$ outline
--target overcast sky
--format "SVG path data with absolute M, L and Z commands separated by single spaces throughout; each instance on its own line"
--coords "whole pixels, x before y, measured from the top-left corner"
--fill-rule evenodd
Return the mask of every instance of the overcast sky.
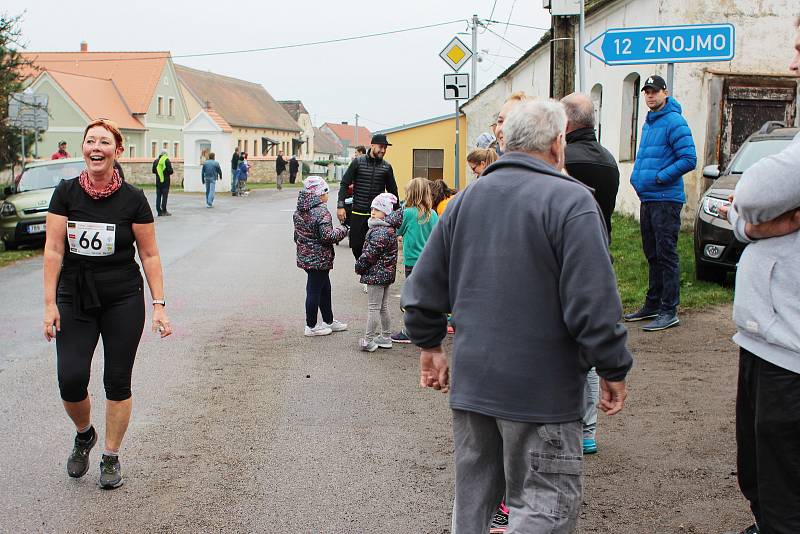
M 539 39 L 545 31 L 506 25 L 506 23 L 549 28 L 550 19 L 540 0 L 473 0 L 457 1 L 413 0 L 375 2 L 363 1 L 307 0 L 297 2 L 242 0 L 232 3 L 197 0 L 190 2 L 139 0 L 135 2 L 70 2 L 46 0 L 4 0 L 0 11 L 8 15 L 24 14 L 21 27 L 27 51 L 77 51 L 81 41 L 87 41 L 90 51 L 170 51 L 176 63 L 262 84 L 276 100 L 302 99 L 316 126 L 326 122 L 354 121 L 356 112 L 361 116 L 360 123 L 373 130 L 421 120 L 454 111 L 454 103 L 443 101 L 442 74 L 452 71 L 437 55 L 456 33 L 468 31 L 466 22 L 392 35 L 294 49 L 190 58 L 174 57 L 186 54 L 251 49 L 341 38 L 459 20 L 466 21 L 473 14 L 499 21 L 489 27 L 519 49 L 487 31 L 479 34 L 478 48 L 490 50 L 478 67 L 478 89 L 484 87 Z M 470 35 L 460 36 L 469 47 Z M 470 72 L 467 64 L 460 72 Z

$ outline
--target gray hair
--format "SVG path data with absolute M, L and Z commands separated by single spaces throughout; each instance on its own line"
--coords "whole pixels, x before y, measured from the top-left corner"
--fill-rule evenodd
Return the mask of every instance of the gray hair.
M 513 109 L 503 125 L 503 134 L 505 139 L 506 151 L 541 152 L 548 151 L 553 142 L 566 131 L 567 117 L 562 104 L 552 100 L 530 100 L 521 103 Z
M 590 98 L 586 95 L 581 93 L 573 93 L 563 98 L 561 102 L 564 106 L 565 111 L 569 122 L 576 127 L 595 127 L 595 114 L 594 105 Z

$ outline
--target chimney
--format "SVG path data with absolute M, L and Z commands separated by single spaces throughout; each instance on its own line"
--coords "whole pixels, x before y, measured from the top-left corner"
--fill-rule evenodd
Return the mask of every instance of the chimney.
M 80 44 L 80 52 L 88 52 L 88 44 L 86 41 L 82 41 Z
M 211 102 L 210 100 L 206 100 L 205 103 L 205 108 L 206 110 L 210 110 L 212 106 L 211 107 Z
M 346 121 L 342 121 L 342 123 L 340 124 L 344 125 L 348 125 L 348 122 Z

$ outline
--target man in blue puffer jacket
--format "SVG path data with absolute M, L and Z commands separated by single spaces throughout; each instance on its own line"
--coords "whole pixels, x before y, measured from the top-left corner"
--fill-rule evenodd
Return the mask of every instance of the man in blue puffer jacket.
M 636 312 L 624 316 L 626 321 L 654 320 L 643 327 L 644 331 L 657 331 L 678 325 L 677 307 L 679 302 L 680 271 L 677 247 L 680 228 L 680 212 L 686 200 L 684 189 L 683 175 L 693 170 L 698 162 L 690 128 L 681 113 L 682 109 L 679 103 L 668 94 L 665 80 L 655 75 L 648 78 L 642 90 L 649 110 L 643 130 L 631 181 L 641 201 L 640 220 L 643 250 L 649 264 L 649 285 L 645 305 Z

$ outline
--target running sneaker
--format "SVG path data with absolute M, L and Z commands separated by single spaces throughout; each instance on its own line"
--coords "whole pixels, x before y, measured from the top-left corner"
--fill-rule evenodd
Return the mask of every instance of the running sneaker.
M 93 428 L 93 434 L 91 439 L 87 441 L 81 440 L 77 434 L 75 438 L 73 450 L 68 459 L 67 466 L 67 471 L 70 477 L 75 478 L 79 478 L 85 475 L 89 468 L 89 454 L 91 450 L 97 442 L 97 432 Z
M 100 466 L 100 475 L 99 484 L 102 489 L 112 489 L 120 487 L 125 482 L 121 474 L 121 468 L 118 456 L 110 456 L 103 454 Z
M 501 534 L 506 532 L 508 527 L 508 508 L 503 504 L 501 504 L 494 515 L 492 521 L 490 525 L 490 534 Z
M 368 352 L 374 352 L 378 347 L 374 340 L 369 340 L 362 338 L 359 342 L 360 350 Z
M 587 438 L 583 438 L 583 455 L 597 454 L 598 450 L 597 444 L 595 439 Z
M 448 325 L 447 328 L 447 334 L 453 335 L 455 332 L 454 328 L 452 325 Z
M 325 327 L 330 328 L 332 332 L 339 332 L 348 330 L 348 325 L 337 320 L 333 319 L 331 323 L 323 323 Z
M 374 342 L 379 348 L 390 349 L 392 348 L 392 338 L 381 335 L 373 339 Z
M 404 330 L 402 330 L 399 332 L 391 335 L 391 341 L 397 343 L 406 344 L 410 344 L 411 340 Z
M 312 327 L 305 326 L 304 335 L 308 337 L 321 336 L 330 335 L 333 331 L 332 329 L 323 323 Z
M 724 534 L 760 534 L 760 532 L 759 528 L 757 524 L 753 524 L 740 532 L 733 531 L 729 531 Z
M 656 318 L 659 314 L 659 310 L 649 310 L 645 307 L 642 308 L 633 313 L 625 314 L 623 317 L 624 321 L 629 322 L 633 322 Z

